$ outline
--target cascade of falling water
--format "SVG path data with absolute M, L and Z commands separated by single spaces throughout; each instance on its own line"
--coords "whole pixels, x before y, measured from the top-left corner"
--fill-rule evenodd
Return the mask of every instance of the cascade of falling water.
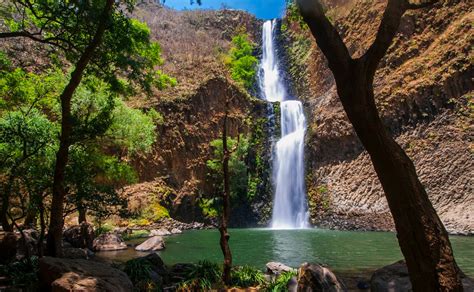
M 281 73 L 278 62 L 274 37 L 277 24 L 276 20 L 264 22 L 262 34 L 263 51 L 261 63 L 260 85 L 264 98 L 271 102 L 280 102 L 281 122 L 281 138 L 276 144 L 274 156 L 273 175 L 273 180 L 275 187 L 273 210 L 271 227 L 277 229 L 285 229 L 304 228 L 308 227 L 308 211 L 304 181 L 305 177 L 304 170 L 304 138 L 306 127 L 305 118 L 301 102 L 289 98 Z

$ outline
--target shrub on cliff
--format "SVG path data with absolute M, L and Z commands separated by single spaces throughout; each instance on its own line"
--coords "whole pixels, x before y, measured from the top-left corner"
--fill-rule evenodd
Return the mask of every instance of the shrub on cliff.
M 245 88 L 250 89 L 253 85 L 255 81 L 256 71 L 258 61 L 256 57 L 253 55 L 254 45 L 249 39 L 247 33 L 240 33 L 232 38 L 232 46 L 228 54 L 225 59 L 225 63 L 226 63 L 230 70 L 231 76 L 235 81 L 243 85 Z

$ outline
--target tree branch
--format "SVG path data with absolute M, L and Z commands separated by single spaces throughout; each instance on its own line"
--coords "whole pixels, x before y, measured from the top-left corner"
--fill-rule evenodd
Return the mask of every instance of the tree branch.
M 393 39 L 397 33 L 400 24 L 401 18 L 409 6 L 408 0 L 388 0 L 387 6 L 385 10 L 374 42 L 361 59 L 366 63 L 368 76 L 374 76 L 380 61 L 383 58 L 391 44 Z
M 319 1 L 320 0 L 297 0 L 297 4 L 304 19 L 304 20 L 308 25 L 313 35 L 315 36 L 317 44 L 327 58 L 329 67 L 338 76 L 345 75 L 349 68 L 351 57 L 347 48 L 338 32 L 325 15 L 323 7 Z

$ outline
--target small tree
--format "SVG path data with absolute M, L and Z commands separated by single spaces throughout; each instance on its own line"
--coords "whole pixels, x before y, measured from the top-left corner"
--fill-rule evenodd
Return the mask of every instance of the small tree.
M 229 102 L 226 98 L 225 107 L 225 112 L 223 120 L 222 140 L 223 148 L 223 160 L 222 164 L 223 168 L 223 179 L 224 183 L 223 202 L 223 209 L 221 221 L 221 225 L 219 229 L 220 233 L 220 245 L 224 256 L 223 271 L 223 282 L 228 286 L 231 282 L 232 256 L 230 248 L 229 243 L 230 236 L 228 232 L 227 227 L 230 215 L 230 200 L 229 165 L 229 161 L 231 153 L 228 148 L 227 141 L 227 130 L 228 112 Z
M 375 41 L 362 57 L 353 59 L 338 32 L 326 16 L 322 4 L 317 0 L 297 0 L 297 4 L 319 47 L 327 59 L 328 65 L 334 76 L 340 101 L 360 140 L 369 154 L 386 196 L 395 223 L 399 244 L 406 261 L 414 291 L 463 291 L 459 269 L 454 258 L 447 231 L 434 209 L 410 159 L 388 132 L 379 116 L 374 99 L 373 81 L 379 63 L 386 53 L 396 34 L 402 17 L 407 10 L 424 8 L 437 1 L 432 1 L 413 4 L 406 0 L 388 0 L 386 8 Z

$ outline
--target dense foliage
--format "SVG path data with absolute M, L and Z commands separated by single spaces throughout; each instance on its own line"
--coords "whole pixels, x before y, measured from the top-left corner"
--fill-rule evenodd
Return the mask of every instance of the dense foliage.
M 229 137 L 227 140 L 228 147 L 231 151 L 229 162 L 230 187 L 231 195 L 231 199 L 235 202 L 247 196 L 248 172 L 248 168 L 246 162 L 248 152 L 249 140 L 242 133 L 238 138 L 233 138 Z M 223 190 L 223 143 L 222 139 L 216 139 L 211 142 L 211 146 L 213 150 L 212 158 L 206 162 L 209 172 L 209 179 L 212 182 L 217 193 L 209 198 L 201 198 L 199 204 L 205 216 L 212 218 L 217 217 L 221 204 L 220 195 Z
M 249 39 L 248 35 L 245 33 L 239 33 L 232 38 L 232 46 L 225 60 L 226 63 L 229 67 L 232 79 L 243 85 L 245 88 L 250 89 L 254 85 L 256 74 L 258 60 L 253 54 L 255 46 Z

